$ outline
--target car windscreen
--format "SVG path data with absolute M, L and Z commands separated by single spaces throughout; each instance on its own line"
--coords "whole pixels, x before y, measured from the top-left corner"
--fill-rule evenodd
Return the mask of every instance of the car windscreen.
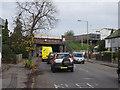
M 55 58 L 60 59 L 66 58 L 64 57 L 70 58 L 70 55 L 68 54 L 57 54 L 57 57 Z
M 83 57 L 83 55 L 81 54 L 73 54 L 73 57 Z
M 52 53 L 49 55 L 53 57 L 55 55 Z

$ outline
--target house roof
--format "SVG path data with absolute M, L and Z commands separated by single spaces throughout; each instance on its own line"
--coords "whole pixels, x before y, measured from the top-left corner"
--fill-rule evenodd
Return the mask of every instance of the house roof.
M 117 30 L 113 33 L 104 39 L 108 39 L 120 37 L 120 29 L 118 30 Z

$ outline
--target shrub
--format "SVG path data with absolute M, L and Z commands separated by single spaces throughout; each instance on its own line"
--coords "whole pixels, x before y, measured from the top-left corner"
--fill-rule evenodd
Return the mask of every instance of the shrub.
M 10 46 L 10 45 L 3 44 L 2 51 L 2 60 L 6 61 L 10 61 L 11 63 L 11 61 L 16 62 L 16 55 L 12 50 Z
M 28 60 L 28 58 L 25 62 L 25 63 L 22 64 L 26 66 L 24 67 L 30 68 L 34 68 L 35 64 L 34 66 L 33 60 Z
M 103 54 L 106 54 L 110 53 L 111 54 L 113 52 L 109 51 L 103 51 Z

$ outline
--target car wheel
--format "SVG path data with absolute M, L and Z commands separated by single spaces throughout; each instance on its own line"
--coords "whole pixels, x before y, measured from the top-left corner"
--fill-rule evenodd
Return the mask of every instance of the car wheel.
M 84 61 L 81 63 L 84 64 Z
M 53 68 L 52 71 L 54 74 L 56 72 L 55 68 Z
M 43 58 L 42 61 L 43 62 L 44 62 Z

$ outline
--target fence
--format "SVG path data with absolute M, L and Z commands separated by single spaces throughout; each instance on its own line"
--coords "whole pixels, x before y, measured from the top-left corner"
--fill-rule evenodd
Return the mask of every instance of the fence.
M 21 59 L 22 61 L 22 54 L 17 54 L 16 57 L 16 62 L 20 61 Z
M 96 56 L 96 60 L 106 61 L 107 62 L 111 62 L 112 61 L 110 53 L 109 55 L 105 55 L 99 54 L 97 55 Z
M 16 63 L 21 60 L 22 60 L 22 54 L 8 54 L 8 55 L 2 58 L 2 63 Z

